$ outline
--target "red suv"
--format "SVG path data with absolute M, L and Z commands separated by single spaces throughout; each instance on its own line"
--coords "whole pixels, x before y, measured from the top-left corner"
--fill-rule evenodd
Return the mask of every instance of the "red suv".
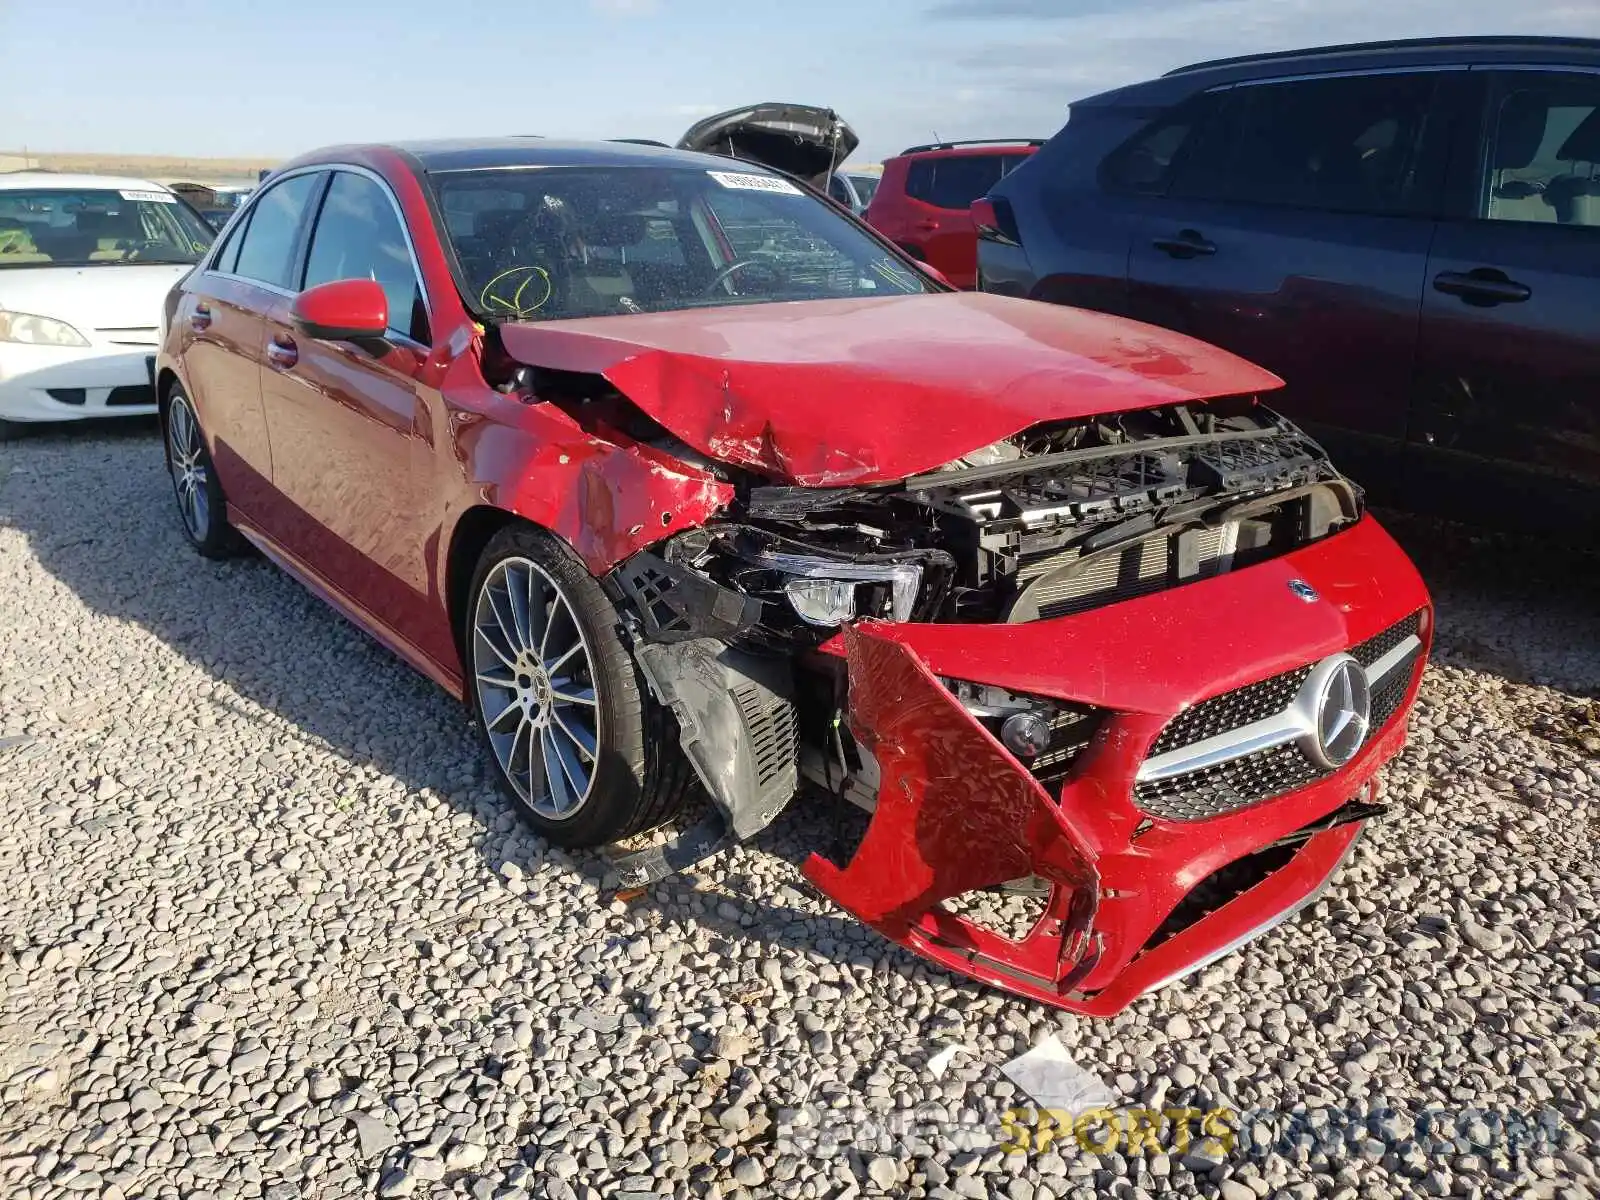
M 914 257 L 934 267 L 954 285 L 967 290 L 977 287 L 977 239 L 969 206 L 1036 151 L 1043 141 L 1018 139 L 942 143 L 913 147 L 886 161 L 881 182 L 865 214 L 868 222 Z

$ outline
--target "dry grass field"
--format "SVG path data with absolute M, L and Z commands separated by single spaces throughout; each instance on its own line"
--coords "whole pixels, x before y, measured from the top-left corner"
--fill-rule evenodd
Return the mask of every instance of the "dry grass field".
M 275 160 L 264 158 L 202 158 L 167 156 L 31 152 L 25 156 L 19 151 L 0 151 L 0 172 L 28 169 L 44 169 L 60 172 L 121 175 L 165 181 L 191 180 L 199 182 L 226 182 L 254 180 L 261 169 L 275 165 Z

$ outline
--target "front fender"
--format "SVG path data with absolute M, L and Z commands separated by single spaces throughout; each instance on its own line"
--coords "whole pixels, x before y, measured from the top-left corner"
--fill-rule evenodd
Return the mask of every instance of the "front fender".
M 701 525 L 733 499 L 734 487 L 641 443 L 605 440 L 586 431 L 555 404 L 528 405 L 485 389 L 492 398 L 484 411 L 454 410 L 451 414 L 453 447 L 465 480 L 446 523 L 452 529 L 465 511 L 482 504 L 502 509 L 548 530 L 568 544 L 593 575 L 600 576 L 634 553 L 666 537 Z M 521 411 L 493 412 L 500 406 L 512 406 Z

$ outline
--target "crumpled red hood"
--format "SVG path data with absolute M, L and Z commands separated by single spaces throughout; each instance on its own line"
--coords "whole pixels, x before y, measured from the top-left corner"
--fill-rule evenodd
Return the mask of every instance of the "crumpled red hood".
M 1035 424 L 1278 388 L 1281 379 L 1235 356 L 1183 335 L 1117 317 L 1008 297 L 970 293 L 775 303 L 506 325 L 499 330 L 508 353 L 525 364 L 600 375 L 660 424 L 704 455 L 798 485 L 817 487 L 886 482 L 929 471 Z

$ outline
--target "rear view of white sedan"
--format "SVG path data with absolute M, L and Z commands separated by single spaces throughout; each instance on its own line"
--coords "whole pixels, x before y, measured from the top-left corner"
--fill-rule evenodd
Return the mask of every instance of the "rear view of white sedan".
M 25 423 L 155 413 L 151 368 L 158 347 L 164 297 L 209 246 L 214 231 L 168 188 L 144 180 L 37 172 L 0 173 L 0 438 Z

